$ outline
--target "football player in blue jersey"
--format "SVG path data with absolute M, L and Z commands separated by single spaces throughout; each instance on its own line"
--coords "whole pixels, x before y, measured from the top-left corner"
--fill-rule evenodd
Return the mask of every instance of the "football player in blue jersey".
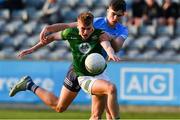
M 96 29 L 100 29 L 106 32 L 110 35 L 112 39 L 111 43 L 113 48 L 114 48 L 115 52 L 118 52 L 121 48 L 124 42 L 128 36 L 128 31 L 127 27 L 123 25 L 119 22 L 122 16 L 124 16 L 126 9 L 126 2 L 123 0 L 112 0 L 107 10 L 107 16 L 105 17 L 98 17 L 94 19 L 94 28 Z M 77 23 L 75 22 L 71 23 L 59 23 L 51 25 L 44 27 L 40 35 L 41 40 L 44 41 L 42 40 L 46 41 L 47 37 L 48 39 L 47 33 L 52 32 L 56 32 L 66 28 L 72 27 L 76 27 L 77 25 Z

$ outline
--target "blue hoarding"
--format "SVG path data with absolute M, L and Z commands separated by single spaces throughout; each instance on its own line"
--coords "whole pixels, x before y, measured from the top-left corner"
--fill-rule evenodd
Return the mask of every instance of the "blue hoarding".
M 118 92 L 118 100 L 120 104 L 145 105 L 180 105 L 180 95 L 179 91 L 180 81 L 179 82 L 180 76 L 179 72 L 180 70 L 180 64 L 148 63 L 138 63 L 128 62 L 116 63 L 112 62 L 114 63 L 109 63 L 106 72 L 112 81 L 116 85 Z M 61 88 L 63 84 L 63 81 L 67 72 L 69 65 L 70 67 L 70 62 L 62 61 L 58 62 L 40 61 L 0 61 L 0 102 L 41 102 L 39 98 L 30 92 L 22 92 L 18 94 L 14 97 L 8 97 L 9 87 L 13 84 L 24 75 L 30 75 L 37 84 L 58 96 Z M 74 101 L 74 104 L 90 104 L 90 96 L 85 93 L 81 90 L 79 94 Z
M 51 91 L 57 96 L 59 96 L 62 85 L 69 66 L 70 66 L 70 62 L 61 61 L 61 62 L 38 61 L 0 61 L 0 102 L 41 102 L 39 98 L 37 96 L 30 92 L 22 92 L 13 97 L 9 97 L 8 94 L 10 86 L 16 82 L 23 76 L 27 75 L 31 76 L 34 82 L 45 89 L 49 91 Z M 90 102 L 90 97 L 85 93 L 81 91 L 80 92 L 79 96 L 74 102 L 74 103 L 87 104 Z M 80 98 L 84 97 L 83 98 L 83 99 Z

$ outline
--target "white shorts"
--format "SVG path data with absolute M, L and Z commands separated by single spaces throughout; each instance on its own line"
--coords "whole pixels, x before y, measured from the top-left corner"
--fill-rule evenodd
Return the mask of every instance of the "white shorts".
M 106 75 L 104 74 L 106 73 L 102 73 L 102 74 L 95 76 L 79 76 L 78 79 L 79 84 L 84 91 L 89 94 L 92 95 L 91 91 L 92 87 L 92 86 L 96 80 L 101 80 L 99 79 L 104 80 L 105 80 L 109 81 L 109 77 Z

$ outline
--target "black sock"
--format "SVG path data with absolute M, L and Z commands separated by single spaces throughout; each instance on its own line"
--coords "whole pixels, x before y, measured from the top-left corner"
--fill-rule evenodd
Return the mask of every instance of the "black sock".
M 113 120 L 120 120 L 120 117 L 118 117 Z
M 38 86 L 32 81 L 31 81 L 27 83 L 27 90 L 29 90 L 35 93 L 35 92 L 39 86 Z

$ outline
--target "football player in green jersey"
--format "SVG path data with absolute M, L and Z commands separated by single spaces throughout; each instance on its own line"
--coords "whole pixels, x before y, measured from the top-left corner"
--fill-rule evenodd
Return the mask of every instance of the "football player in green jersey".
M 88 72 L 85 67 L 84 63 L 85 59 L 89 54 L 93 53 L 97 53 L 102 54 L 102 47 L 104 48 L 108 55 L 111 60 L 115 61 L 119 61 L 120 59 L 119 57 L 115 55 L 114 51 L 111 46 L 109 40 L 110 39 L 108 35 L 100 30 L 94 29 L 93 24 L 93 18 L 94 18 L 92 14 L 88 12 L 86 12 L 79 15 L 77 21 L 78 25 L 77 28 L 70 28 L 63 30 L 65 31 L 58 32 L 51 34 L 48 40 L 44 42 L 40 42 L 31 48 L 23 51 L 19 54 L 19 57 L 23 57 L 25 55 L 29 54 L 42 47 L 55 40 L 68 40 L 73 56 L 73 65 L 75 72 L 78 76 L 78 81 L 81 87 L 86 92 L 92 95 L 92 103 L 93 103 L 95 107 L 97 105 L 101 105 L 102 110 L 93 111 L 93 112 L 97 112 L 97 115 L 96 113 L 91 116 L 91 119 L 100 119 L 105 105 L 107 105 L 107 107 L 112 118 L 115 119 L 119 118 L 119 108 L 117 100 L 117 93 L 115 85 L 108 81 L 108 79 L 104 73 L 98 74 L 96 75 Z M 31 81 L 26 88 L 29 88 L 29 90 L 33 90 L 34 93 L 38 95 L 41 99 L 44 97 L 44 94 L 39 91 L 38 87 L 34 84 L 32 84 L 32 79 Z M 107 104 L 102 102 L 104 97 L 107 97 Z M 16 94 L 18 92 L 22 90 L 17 91 L 17 89 L 16 88 L 15 93 L 11 92 L 11 93 Z M 98 104 L 102 103 L 104 104 Z
M 112 39 L 111 42 L 111 44 L 115 52 L 119 52 L 119 51 L 122 46 L 128 35 L 128 31 L 127 27 L 123 26 L 119 21 L 120 21 L 121 17 L 125 15 L 126 8 L 126 4 L 125 0 L 111 0 L 108 6 L 107 13 L 106 17 L 99 17 L 94 19 L 93 24 L 95 29 L 100 29 L 104 31 L 110 35 Z M 61 100 L 59 102 L 59 107 L 61 104 L 61 108 L 64 108 L 68 106 L 75 98 L 79 91 L 74 91 L 74 89 L 79 88 L 80 88 L 78 82 L 76 73 L 73 72 L 73 67 L 71 67 L 68 71 L 68 73 L 66 77 L 67 79 L 64 80 L 64 84 L 61 93 L 65 93 L 67 94 L 62 94 L 60 96 Z M 63 30 L 67 28 L 74 27 L 78 26 L 77 25 L 77 22 L 72 22 L 74 23 L 58 23 L 51 25 L 45 26 L 41 32 L 40 35 L 40 39 L 42 42 L 47 40 L 46 39 L 49 37 L 47 33 L 51 32 L 51 33 Z M 96 104 L 92 104 L 92 115 L 96 116 L 97 115 L 100 108 L 97 108 L 101 106 L 101 105 Z M 108 111 L 108 109 L 106 109 L 106 118 L 108 119 L 112 119 Z M 107 57 L 107 55 L 103 49 L 104 57 Z M 67 102 L 63 103 L 68 99 L 69 103 Z M 95 97 L 94 97 L 92 102 L 95 101 Z M 71 86 L 67 84 L 71 83 Z
M 95 29 L 101 29 L 109 34 L 113 39 L 111 41 L 111 45 L 117 53 L 122 46 L 126 38 L 127 38 L 128 32 L 127 28 L 119 23 L 121 16 L 123 16 L 126 10 L 126 2 L 123 0 L 111 0 L 110 4 L 108 6 L 107 12 L 107 16 L 105 17 L 101 17 L 95 18 L 93 23 Z M 41 97 L 41 98 L 47 105 L 56 110 L 58 110 L 58 112 L 64 112 L 67 108 L 72 102 L 75 98 L 79 92 L 81 88 L 79 85 L 77 78 L 78 77 L 74 71 L 74 70 L 73 66 L 71 66 L 68 71 L 63 84 L 59 98 L 52 93 L 45 90 L 40 87 L 38 87 L 36 94 L 47 94 Z M 58 32 L 70 27 L 76 27 L 78 23 L 56 23 L 58 24 L 49 25 L 43 28 L 43 29 L 40 34 L 40 40 L 43 42 L 47 40 L 45 39 L 51 36 L 47 36 L 47 33 L 51 32 Z M 102 102 L 97 103 L 96 99 L 99 99 L 95 96 L 93 96 L 92 105 L 92 116 L 99 116 L 100 109 L 101 111 Z M 112 118 L 107 108 L 106 111 L 106 118 L 108 119 L 112 119 Z M 93 104 L 93 101 L 96 101 L 96 104 Z M 101 101 L 106 101 L 101 99 Z M 31 51 L 27 51 L 25 52 L 29 52 Z

